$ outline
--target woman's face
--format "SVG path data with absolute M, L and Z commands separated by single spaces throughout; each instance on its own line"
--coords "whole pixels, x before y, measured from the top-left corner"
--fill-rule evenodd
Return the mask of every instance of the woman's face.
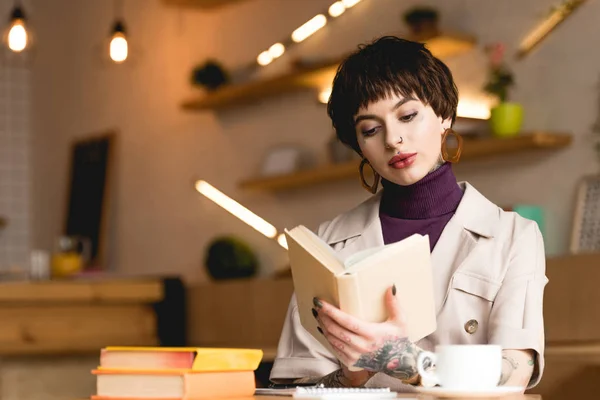
M 365 108 L 359 109 L 355 117 L 355 128 L 358 142 L 363 155 L 370 163 L 377 173 L 387 180 L 396 184 L 405 186 L 410 185 L 420 180 L 432 170 L 439 161 L 441 150 L 441 137 L 445 130 L 451 126 L 451 119 L 444 120 L 436 115 L 432 108 L 423 104 L 416 96 L 404 97 L 394 95 L 388 98 L 370 104 Z

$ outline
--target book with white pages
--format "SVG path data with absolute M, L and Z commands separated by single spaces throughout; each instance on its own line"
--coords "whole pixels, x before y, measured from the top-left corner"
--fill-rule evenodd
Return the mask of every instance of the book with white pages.
M 342 260 L 333 248 L 306 227 L 301 225 L 285 231 L 294 287 L 301 324 L 315 338 L 335 355 L 326 338 L 317 331 L 317 322 L 312 314 L 313 298 L 317 297 L 330 303 L 347 313 L 368 322 L 384 322 L 388 317 L 388 311 L 385 304 L 384 297 L 387 290 L 394 285 L 396 286 L 396 297 L 406 319 L 408 338 L 412 341 L 417 341 L 434 332 L 437 327 L 433 288 L 429 239 L 427 235 L 414 234 L 403 240 L 390 244 L 358 252 Z

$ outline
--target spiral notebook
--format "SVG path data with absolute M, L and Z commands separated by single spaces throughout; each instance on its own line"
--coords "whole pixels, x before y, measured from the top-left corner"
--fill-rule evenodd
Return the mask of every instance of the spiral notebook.
M 255 395 L 289 396 L 295 399 L 310 400 L 373 400 L 377 399 L 382 400 L 397 398 L 397 393 L 390 390 L 390 388 L 327 388 L 319 386 L 317 387 L 301 387 L 281 389 L 270 389 L 257 388 Z

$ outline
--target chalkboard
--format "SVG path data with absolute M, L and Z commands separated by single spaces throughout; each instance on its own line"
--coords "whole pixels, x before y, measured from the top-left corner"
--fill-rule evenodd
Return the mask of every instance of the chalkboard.
M 109 133 L 85 139 L 74 142 L 71 150 L 70 169 L 71 167 L 66 224 L 64 233 L 69 236 L 78 236 L 88 238 L 91 243 L 91 263 L 97 266 L 105 261 L 105 256 L 104 252 L 106 243 L 107 217 L 109 195 L 111 163 L 111 155 L 114 144 L 114 133 Z

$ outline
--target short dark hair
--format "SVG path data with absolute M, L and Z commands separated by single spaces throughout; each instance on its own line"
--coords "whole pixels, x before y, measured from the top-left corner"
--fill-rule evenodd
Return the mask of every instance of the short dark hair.
M 337 135 L 341 142 L 351 147 L 360 154 L 360 150 L 355 133 L 354 117 L 360 108 L 394 94 L 406 97 L 414 94 L 425 104 L 430 105 L 437 116 L 455 121 L 458 102 L 458 90 L 448 67 L 431 53 L 423 44 L 391 36 L 384 36 L 366 45 L 360 45 L 357 51 L 348 56 L 339 66 L 334 80 L 331 94 L 327 107 L 327 111 Z

